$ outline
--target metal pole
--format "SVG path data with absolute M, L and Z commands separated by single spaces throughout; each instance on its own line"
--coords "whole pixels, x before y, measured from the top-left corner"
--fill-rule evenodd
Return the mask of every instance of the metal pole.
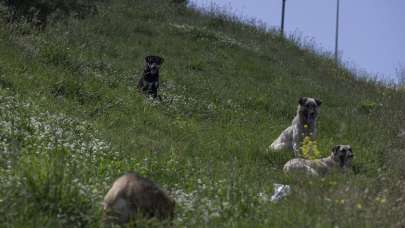
M 339 18 L 340 14 L 339 16 L 340 6 L 340 0 L 337 0 L 337 4 L 336 19 L 336 32 L 335 36 L 336 34 L 335 41 L 335 63 L 337 67 L 339 62 L 338 49 L 339 33 Z
M 285 8 L 286 0 L 282 0 L 282 11 L 281 26 L 281 35 L 283 38 L 284 34 L 284 28 L 285 12 Z

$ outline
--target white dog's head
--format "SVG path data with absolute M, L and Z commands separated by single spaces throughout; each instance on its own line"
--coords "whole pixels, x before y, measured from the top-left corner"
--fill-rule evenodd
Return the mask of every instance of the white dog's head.
M 319 100 L 315 98 L 305 97 L 301 97 L 298 102 L 299 103 L 298 108 L 298 113 L 305 123 L 310 124 L 312 124 L 316 119 L 319 113 L 319 109 L 322 102 Z

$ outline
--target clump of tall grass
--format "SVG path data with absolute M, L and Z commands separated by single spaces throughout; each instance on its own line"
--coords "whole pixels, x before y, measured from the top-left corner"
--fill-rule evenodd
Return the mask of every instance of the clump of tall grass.
M 17 211 L 31 209 L 35 209 L 45 214 L 50 214 L 58 218 L 58 224 L 74 224 L 78 226 L 88 224 L 90 218 L 83 217 L 83 212 L 96 206 L 95 202 L 100 198 L 97 188 L 98 184 L 94 178 L 95 170 L 91 168 L 94 163 L 100 164 L 104 160 L 112 161 L 115 159 L 109 144 L 98 138 L 97 133 L 89 123 L 61 114 L 42 112 L 38 105 L 28 100 L 21 101 L 19 96 L 6 95 L 2 92 L 0 96 L 0 152 L 0 167 L 2 191 L 0 191 L 0 209 L 5 209 Z M 27 219 L 35 224 L 35 218 L 30 218 L 31 213 L 15 215 L 7 214 L 3 224 L 16 220 Z M 21 202 L 15 205 L 15 200 Z
M 96 13 L 96 7 L 95 3 L 100 0 L 83 1 L 85 0 L 63 0 L 65 1 L 58 0 L 54 1 L 48 0 L 43 1 L 39 0 L 21 0 L 17 1 L 1 0 L 0 5 L 4 8 L 5 6 L 8 10 L 2 10 L 8 12 L 4 15 L 8 21 L 12 23 L 16 21 L 26 21 L 31 22 L 36 25 L 46 25 L 48 21 L 63 17 L 72 16 L 82 18 L 88 15 Z

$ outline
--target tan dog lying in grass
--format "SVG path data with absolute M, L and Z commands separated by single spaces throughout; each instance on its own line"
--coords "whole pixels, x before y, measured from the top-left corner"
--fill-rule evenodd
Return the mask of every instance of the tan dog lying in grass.
M 161 220 L 174 218 L 175 201 L 168 196 L 163 190 L 151 181 L 134 173 L 127 173 L 116 180 L 111 188 L 106 195 L 103 202 L 104 216 L 104 223 L 116 223 L 123 224 L 127 223 L 132 219 L 138 216 L 149 218 L 155 217 Z
M 331 155 L 325 158 L 310 160 L 300 158 L 296 158 L 289 161 L 284 165 L 283 171 L 286 173 L 291 173 L 298 172 L 305 173 L 312 176 L 326 175 L 335 169 L 339 170 L 345 170 L 351 167 L 351 163 L 353 158 L 353 153 L 350 145 L 336 145 L 332 150 Z

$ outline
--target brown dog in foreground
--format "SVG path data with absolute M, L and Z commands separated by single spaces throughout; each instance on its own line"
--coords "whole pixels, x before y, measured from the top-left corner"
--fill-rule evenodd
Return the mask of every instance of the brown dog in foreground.
M 116 180 L 111 188 L 106 195 L 103 202 L 104 215 L 103 222 L 106 223 L 112 223 L 125 224 L 136 217 L 141 216 L 145 218 L 156 218 L 160 220 L 171 219 L 174 217 L 175 201 L 168 196 L 162 189 L 151 181 L 134 173 L 127 173 Z

